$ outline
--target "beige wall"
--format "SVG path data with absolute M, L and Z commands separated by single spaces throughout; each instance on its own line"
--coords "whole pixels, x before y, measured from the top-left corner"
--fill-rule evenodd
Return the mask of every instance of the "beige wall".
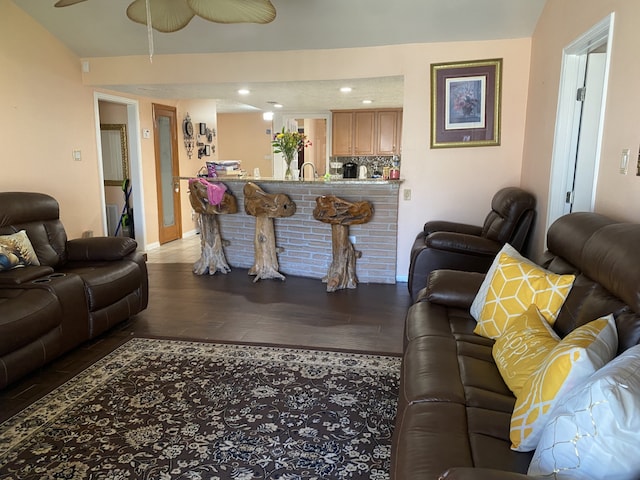
M 199 160 L 197 153 L 198 146 L 194 146 L 192 157 L 188 157 L 184 144 L 184 138 L 182 132 L 182 123 L 188 113 L 193 123 L 196 141 L 198 138 L 198 123 L 206 123 L 208 128 L 218 130 L 216 104 L 215 100 L 182 100 L 177 102 L 177 112 L 179 128 L 178 139 L 180 177 L 192 177 L 196 176 L 207 160 L 214 160 L 218 158 L 218 148 L 219 136 L 213 137 L 212 150 L 215 150 L 209 158 L 204 156 Z M 181 181 L 182 231 L 183 235 L 193 234 L 196 227 L 192 210 L 188 196 L 188 181 Z M 200 137 L 200 141 L 205 141 L 205 137 Z
M 397 275 L 407 276 L 410 247 L 416 234 L 427 220 L 441 218 L 479 223 L 487 213 L 492 195 L 501 187 L 520 183 L 530 56 L 530 39 L 393 46 L 354 49 L 175 56 L 154 56 L 153 64 L 149 64 L 148 57 L 90 58 L 91 72 L 84 75 L 85 84 L 172 83 L 186 83 L 192 81 L 191 72 L 198 70 L 198 82 L 247 82 L 330 79 L 404 75 L 403 146 L 402 164 L 403 188 L 412 189 L 412 201 L 401 201 L 399 211 L 398 260 Z M 430 150 L 429 145 L 429 64 L 435 62 L 471 60 L 486 58 L 504 58 L 502 96 L 502 146 L 496 147 Z
M 398 276 L 406 276 L 411 243 L 425 221 L 440 218 L 478 223 L 485 217 L 492 196 L 501 186 L 520 184 L 530 61 L 530 39 L 411 45 L 332 50 L 174 56 L 155 55 L 152 65 L 146 56 L 90 59 L 91 73 L 80 74 L 80 61 L 7 0 L 1 0 L 0 55 L 9 57 L 12 76 L 3 68 L 0 78 L 2 133 L 7 136 L 3 158 L 12 165 L 9 176 L 3 178 L 2 188 L 47 191 L 59 198 L 70 235 L 78 235 L 85 229 L 102 230 L 93 105 L 93 93 L 105 84 L 148 83 L 152 84 L 193 82 L 193 71 L 198 71 L 198 83 L 212 82 L 313 80 L 403 75 L 405 79 L 403 125 L 402 188 L 412 189 L 412 200 L 399 202 Z M 429 145 L 429 64 L 435 62 L 496 58 L 504 58 L 502 96 L 502 146 L 495 147 L 430 150 Z M 157 241 L 157 206 L 153 142 L 152 138 L 141 140 L 147 246 Z M 177 107 L 179 123 L 189 111 L 193 121 L 215 125 L 215 102 L 198 100 L 158 101 Z M 192 177 L 204 163 L 195 156 L 190 160 L 180 145 L 180 175 Z M 152 98 L 137 98 L 140 110 L 140 127 L 152 129 Z M 183 181 L 183 233 L 193 229 L 186 189 Z M 75 163 L 70 159 L 73 148 L 83 149 L 83 161 Z M 47 169 L 47 175 L 34 177 L 33 171 Z M 33 134 L 28 125 L 45 126 Z M 28 168 L 15 168 L 15 158 Z M 219 143 L 222 128 L 216 125 Z
M 8 0 L 0 0 L 0 146 L 2 144 L 0 190 L 46 192 L 58 199 L 61 204 L 61 217 L 70 238 L 79 237 L 84 230 L 102 231 L 102 215 L 97 162 L 93 98 L 93 89 L 82 85 L 80 60 Z M 82 161 L 73 161 L 72 150 L 81 150 Z
M 246 170 L 249 175 L 253 174 L 254 168 L 260 168 L 261 176 L 268 177 L 273 176 L 273 167 L 271 141 L 272 135 L 272 122 L 263 120 L 262 113 L 240 113 L 236 114 L 218 114 L 218 130 L 219 144 L 218 159 L 223 160 L 241 160 L 242 169 Z
M 640 62 L 637 50 L 640 43 L 640 31 L 637 24 L 640 19 L 640 2 L 624 0 L 550 0 L 546 5 L 532 40 L 531 78 L 530 83 L 526 134 L 523 159 L 522 185 L 535 193 L 539 202 L 537 228 L 533 244 L 534 256 L 543 250 L 554 134 L 563 48 L 611 13 L 615 11 L 615 20 L 603 142 L 595 204 L 595 210 L 618 219 L 640 222 L 640 177 L 636 176 L 635 168 L 640 138 L 640 129 L 635 119 L 640 108 L 640 97 L 635 88 L 636 79 L 640 74 Z M 632 149 L 629 172 L 626 176 L 619 173 L 620 156 L 624 148 Z

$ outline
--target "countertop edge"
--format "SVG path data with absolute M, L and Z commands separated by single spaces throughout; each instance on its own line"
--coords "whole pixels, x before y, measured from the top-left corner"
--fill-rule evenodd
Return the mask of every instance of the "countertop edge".
M 229 177 L 225 176 L 215 177 L 177 177 L 181 180 L 189 180 L 195 178 L 202 178 L 210 182 L 247 183 L 245 182 L 264 183 L 281 183 L 297 185 L 385 185 L 399 185 L 403 183 L 404 179 L 393 180 L 377 179 L 370 178 L 366 179 L 345 179 L 325 180 L 321 178 L 313 180 L 288 180 L 269 177 L 264 177 L 256 178 L 251 176 L 239 177 Z

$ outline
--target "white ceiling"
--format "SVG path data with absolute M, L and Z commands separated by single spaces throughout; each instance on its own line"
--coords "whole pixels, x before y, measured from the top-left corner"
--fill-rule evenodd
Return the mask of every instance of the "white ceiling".
M 271 0 L 277 11 L 276 19 L 268 24 L 218 24 L 196 17 L 182 30 L 172 33 L 153 32 L 155 55 L 171 54 L 347 48 L 399 44 L 518 38 L 531 36 L 546 0 Z M 218 85 L 204 84 L 151 86 L 145 85 L 111 86 L 113 90 L 158 98 L 188 99 L 197 98 L 217 99 L 219 112 L 266 110 L 268 101 L 276 101 L 285 105 L 285 110 L 299 112 L 327 110 L 331 108 L 363 108 L 361 100 L 367 97 L 375 97 L 375 108 L 402 106 L 403 77 L 384 78 L 317 82 L 301 82 L 249 85 L 252 92 L 251 100 L 244 105 L 235 101 L 237 85 Z M 41 24 L 81 58 L 148 54 L 147 27 L 128 20 L 125 11 L 131 0 L 90 0 L 64 8 L 53 8 L 55 0 L 12 0 L 15 4 Z M 345 96 L 336 92 L 345 82 L 353 87 L 357 95 Z

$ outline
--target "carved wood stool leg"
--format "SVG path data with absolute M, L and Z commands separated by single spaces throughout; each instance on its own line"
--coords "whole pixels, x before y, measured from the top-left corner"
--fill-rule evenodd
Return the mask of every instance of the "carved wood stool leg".
M 323 282 L 327 284 L 327 292 L 333 292 L 337 290 L 347 288 L 356 289 L 358 281 L 356 273 L 356 258 L 361 258 L 361 251 L 356 251 L 349 239 L 349 227 L 346 225 L 332 224 L 332 260 L 327 275 L 323 278 Z
M 226 260 L 223 248 L 223 242 L 221 237 L 217 215 L 198 214 L 198 222 L 200 227 L 201 245 L 201 255 L 198 261 L 194 262 L 193 273 L 200 275 L 206 274 L 213 275 L 217 272 L 225 274 L 232 270 Z
M 255 275 L 254 283 L 261 279 L 276 279 L 285 280 L 285 276 L 278 272 L 279 266 L 275 241 L 275 236 L 273 218 L 270 218 L 265 215 L 256 216 L 256 225 L 254 239 L 255 258 L 254 264 L 249 271 L 249 275 Z
M 314 219 L 332 225 L 332 261 L 327 274 L 322 280 L 327 284 L 327 292 L 333 292 L 340 289 L 349 288 L 353 289 L 357 287 L 358 280 L 356 273 L 356 259 L 362 257 L 362 252 L 355 250 L 349 239 L 349 225 L 368 223 L 373 214 L 373 206 L 370 201 L 349 202 L 333 195 L 327 195 L 316 198 L 316 206 L 313 212 Z
M 231 270 L 226 260 L 223 248 L 223 243 L 220 233 L 219 222 L 217 216 L 221 214 L 232 214 L 237 212 L 237 201 L 235 197 L 227 192 L 225 185 L 213 185 L 201 179 L 189 179 L 189 199 L 192 207 L 197 214 L 201 237 L 201 257 L 194 263 L 193 270 L 195 274 L 202 275 L 208 273 L 213 276 L 218 271 L 225 274 Z M 218 197 L 210 197 L 209 189 Z
M 285 276 L 278 272 L 279 268 L 277 253 L 273 218 L 279 218 L 292 216 L 296 209 L 295 203 L 285 194 L 269 194 L 265 192 L 256 184 L 249 182 L 242 188 L 245 196 L 244 206 L 246 214 L 256 216 L 256 226 L 254 240 L 255 257 L 253 266 L 249 271 L 249 275 L 256 275 L 254 283 L 261 279 L 269 279 L 274 278 L 285 280 Z

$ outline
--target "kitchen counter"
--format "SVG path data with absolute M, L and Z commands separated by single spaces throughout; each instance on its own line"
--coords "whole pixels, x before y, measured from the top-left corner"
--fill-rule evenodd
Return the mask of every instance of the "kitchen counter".
M 287 194 L 296 205 L 296 213 L 290 217 L 274 219 L 276 246 L 283 249 L 278 258 L 281 273 L 321 279 L 326 275 L 332 258 L 331 226 L 313 219 L 313 211 L 316 205 L 316 197 L 324 195 L 335 195 L 347 201 L 354 202 L 367 200 L 373 204 L 374 213 L 369 223 L 350 226 L 349 234 L 356 250 L 362 251 L 362 257 L 356 261 L 356 270 L 359 281 L 363 283 L 396 283 L 397 220 L 400 180 L 365 179 L 307 180 L 288 180 L 272 178 L 223 176 L 206 179 L 212 182 L 222 182 L 238 201 L 238 213 L 218 216 L 222 238 L 230 242 L 224 249 L 227 260 L 231 267 L 250 268 L 253 264 L 254 249 L 255 217 L 245 214 L 243 187 L 248 182 L 254 182 L 266 192 Z M 192 177 L 180 177 L 185 183 Z M 183 193 L 188 188 L 183 184 Z
M 316 179 L 294 180 L 288 180 L 271 177 L 233 176 L 221 176 L 212 178 L 208 177 L 205 180 L 212 182 L 237 182 L 272 183 L 315 184 L 348 185 L 369 185 L 373 184 L 382 185 L 390 185 L 403 183 L 403 179 L 395 180 L 387 180 L 379 178 L 369 178 L 365 179 L 353 178 L 343 178 L 326 180 L 322 177 Z M 193 177 L 180 177 L 181 180 L 188 180 Z

